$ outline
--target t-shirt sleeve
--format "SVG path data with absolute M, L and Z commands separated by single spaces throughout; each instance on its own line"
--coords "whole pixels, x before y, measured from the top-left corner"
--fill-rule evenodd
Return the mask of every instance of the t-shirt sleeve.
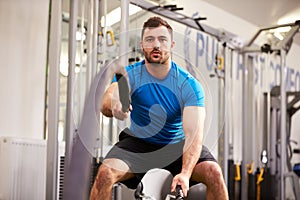
M 114 74 L 112 79 L 111 83 L 117 82 L 117 79 L 116 74 Z M 127 74 L 128 72 L 129 73 L 132 68 L 132 66 L 126 66 L 125 68 Z M 129 75 L 130 74 L 128 74 L 128 75 Z
M 115 73 L 111 82 L 112 83 L 117 82 L 117 79 Z
M 205 96 L 204 91 L 202 86 L 195 78 L 189 77 L 185 82 L 183 85 L 182 91 L 182 95 L 184 103 L 184 106 L 197 106 L 204 107 L 205 105 Z

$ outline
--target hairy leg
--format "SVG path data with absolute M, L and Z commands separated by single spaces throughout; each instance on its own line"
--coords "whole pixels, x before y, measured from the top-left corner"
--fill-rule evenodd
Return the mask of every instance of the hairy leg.
M 192 176 L 192 180 L 204 183 L 207 187 L 207 189 L 206 196 L 208 200 L 213 199 L 224 200 L 228 200 L 228 192 L 222 173 L 221 169 L 218 163 L 211 161 L 205 161 L 196 165 L 193 172 Z
M 101 165 L 99 169 L 94 183 L 91 192 L 90 196 L 90 200 L 94 200 L 98 199 L 105 200 L 111 200 L 112 196 L 112 188 L 114 184 L 120 181 L 127 180 L 133 177 L 133 173 L 131 173 L 129 168 L 127 164 L 124 162 L 118 159 L 106 159 Z

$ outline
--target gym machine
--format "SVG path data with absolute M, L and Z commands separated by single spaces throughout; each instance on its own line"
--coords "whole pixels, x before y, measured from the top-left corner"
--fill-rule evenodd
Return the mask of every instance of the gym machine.
M 271 182 L 263 181 L 260 182 L 261 186 L 260 189 L 262 192 L 264 184 L 268 189 L 268 194 L 271 195 L 270 188 L 276 179 L 277 186 L 274 186 L 275 195 L 281 199 L 285 199 L 285 188 L 287 152 L 287 148 L 282 148 L 278 149 L 280 159 L 275 155 L 274 145 L 279 146 L 278 141 L 280 141 L 280 147 L 286 147 L 289 141 L 287 138 L 290 124 L 289 113 L 287 101 L 281 99 L 287 99 L 287 98 L 290 93 L 286 91 L 286 85 L 285 81 L 286 73 L 286 56 L 292 44 L 294 35 L 299 32 L 300 20 L 293 23 L 286 24 L 260 29 L 252 39 L 241 51 L 244 57 L 243 80 L 243 104 L 248 106 L 248 97 L 249 91 L 248 87 L 249 79 L 248 70 L 249 58 L 255 53 L 270 53 L 268 54 L 276 53 L 280 58 L 280 90 L 277 90 L 276 97 L 280 99 L 279 103 L 277 99 L 277 110 L 280 114 L 280 118 L 276 121 L 275 126 L 280 120 L 280 126 L 275 127 L 281 129 L 277 131 L 276 137 L 266 128 L 265 134 L 264 148 L 262 152 L 262 158 L 265 162 L 265 167 L 263 172 L 265 177 L 270 176 Z M 247 143 L 247 140 L 245 136 L 249 134 L 248 127 L 249 129 L 248 119 L 248 115 L 250 111 L 246 106 L 244 106 L 243 117 L 243 128 L 244 132 L 243 143 L 243 158 L 246 158 L 247 154 L 247 150 L 245 147 Z M 242 186 L 241 191 L 242 199 L 247 199 L 248 196 L 249 198 L 247 180 L 249 181 L 247 171 L 245 170 L 242 173 Z M 270 40 L 267 36 L 270 36 L 270 32 L 279 28 L 288 28 L 286 32 L 283 34 L 281 39 L 274 37 Z M 277 164 L 275 169 L 270 163 L 270 168 L 269 170 L 267 160 L 273 162 L 275 159 Z M 269 109 L 269 104 L 265 103 L 267 107 L 265 114 L 268 120 L 270 116 Z M 243 169 L 247 168 L 245 162 L 241 164 Z M 268 140 L 272 141 L 269 149 L 267 142 Z M 275 196 L 268 196 L 269 199 L 274 199 Z M 265 127 L 267 127 L 268 121 L 267 119 L 265 122 Z M 269 152 L 271 158 L 266 159 Z M 260 196 L 255 198 L 261 198 L 262 193 L 259 193 Z M 279 175 L 274 176 L 275 173 Z M 262 172 L 256 172 L 259 174 Z M 299 193 L 296 190 L 295 193 Z
M 74 127 L 72 123 L 72 99 L 68 100 L 68 128 L 66 155 L 66 185 L 69 183 L 71 187 L 68 189 L 75 191 L 74 196 L 65 199 L 84 199 L 88 193 L 89 186 L 81 182 L 89 182 L 92 169 L 90 168 L 89 163 L 91 163 L 94 155 L 93 149 L 86 148 L 85 144 L 94 144 L 94 139 L 95 130 L 98 130 L 98 124 L 97 115 L 95 115 L 95 105 L 98 106 L 99 101 L 94 96 L 92 102 L 88 103 L 92 107 L 87 107 L 84 112 L 87 113 L 87 118 L 82 118 L 80 126 L 78 130 L 74 130 Z M 184 20 L 175 17 L 178 13 L 173 13 L 174 9 L 156 7 L 151 10 L 144 8 L 145 9 L 166 17 L 179 20 L 178 22 L 186 25 L 206 32 L 216 37 L 221 41 L 225 41 L 229 46 L 236 47 L 240 47 L 240 42 L 235 40 L 235 36 L 231 34 L 216 30 L 206 26 L 200 26 L 198 21 L 202 19 L 183 18 Z M 47 159 L 47 199 L 53 199 L 57 187 L 55 178 L 52 175 L 57 173 L 57 137 L 56 130 L 49 130 L 47 157 L 52 159 Z M 49 127 L 57 128 L 57 102 L 57 93 L 58 89 L 57 84 L 57 72 L 53 66 L 57 66 L 59 59 L 56 59 L 51 68 L 53 73 L 50 73 L 52 81 L 51 80 L 50 86 L 55 88 L 50 89 L 50 98 L 49 107 L 53 105 L 51 112 L 49 111 Z M 74 44 L 75 35 L 74 27 L 76 23 L 77 12 L 76 11 L 78 4 L 77 0 L 71 4 L 70 17 L 73 24 L 70 30 L 70 38 Z M 121 33 L 125 32 L 128 28 L 128 7 L 129 1 L 122 0 L 122 22 Z M 69 57 L 70 59 L 70 66 L 69 68 L 72 75 L 75 63 L 74 60 L 74 51 L 75 47 L 71 45 Z M 96 57 L 90 50 L 89 65 L 95 65 L 96 61 Z M 121 45 L 120 55 L 125 55 L 122 53 L 126 52 L 127 41 L 122 41 Z M 71 76 L 69 83 L 68 94 L 69 98 L 72 98 L 72 87 L 73 81 Z M 134 2 L 142 7 L 146 5 L 147 1 L 135 0 L 131 0 L 131 4 Z M 57 58 L 55 49 L 60 49 L 54 44 L 50 45 L 50 49 L 53 50 L 54 57 Z M 58 2 L 53 1 L 53 12 L 60 9 Z M 88 49 L 95 49 L 97 45 L 94 41 Z M 90 41 L 97 37 L 97 31 L 94 31 L 96 35 L 90 35 Z M 55 27 L 59 27 L 59 22 L 50 27 L 52 27 L 51 31 L 55 30 Z M 110 82 L 104 79 L 101 82 L 102 86 Z M 59 16 L 61 13 L 57 15 L 52 15 L 53 19 L 60 19 Z M 94 22 L 96 23 L 90 23 L 96 25 L 98 20 L 95 17 Z M 54 38 L 60 34 L 53 33 Z M 285 43 L 283 43 L 277 47 L 285 46 Z M 74 156 L 72 157 L 73 161 L 71 159 L 71 151 Z M 224 161 L 228 160 L 225 154 Z M 90 91 L 94 89 L 101 89 L 96 87 L 91 89 Z M 96 5 L 94 12 L 96 13 L 97 7 Z M 70 166 L 74 167 L 72 169 L 68 168 Z M 74 178 L 70 174 L 75 174 Z M 82 137 L 84 134 L 87 138 Z M 125 39 L 129 37 L 121 37 Z M 96 76 L 94 80 L 98 80 Z M 284 55 L 285 51 L 281 54 Z M 103 71 L 99 73 L 105 73 Z M 227 171 L 225 166 L 225 172 Z
M 89 7 L 91 11 L 87 21 L 88 25 L 87 34 L 87 56 L 88 54 L 87 67 L 87 91 L 85 105 L 81 119 L 78 127 L 75 127 L 73 116 L 73 96 L 75 59 L 76 45 L 75 36 L 77 24 L 77 20 L 78 1 L 72 1 L 70 5 L 70 23 L 69 36 L 70 40 L 69 49 L 69 65 L 68 88 L 67 113 L 67 123 L 65 162 L 64 199 L 86 199 L 90 188 L 90 182 L 97 168 L 95 158 L 99 156 L 95 152 L 95 147 L 99 146 L 97 138 L 99 138 L 98 134 L 99 128 L 99 115 L 95 112 L 99 107 L 100 102 L 99 97 L 95 96 L 95 92 L 101 96 L 106 84 L 110 82 L 106 77 L 112 75 L 111 71 L 107 72 L 104 66 L 98 74 L 96 74 L 97 57 L 95 49 L 97 49 L 97 41 L 98 33 L 97 29 L 98 21 L 98 1 L 91 1 Z M 51 66 L 50 70 L 54 70 L 50 77 L 50 84 L 51 88 L 49 91 L 51 111 L 49 111 L 49 126 L 54 128 L 49 135 L 47 144 L 48 148 L 47 153 L 47 157 L 52 159 L 47 159 L 47 199 L 53 199 L 57 194 L 57 178 L 52 174 L 57 174 L 57 168 L 58 162 L 57 154 L 58 150 L 57 139 L 57 130 L 58 96 L 59 87 L 58 84 L 59 76 L 56 70 L 60 59 L 52 60 L 56 62 Z M 216 30 L 206 26 L 201 26 L 198 21 L 203 18 L 193 19 L 187 16 L 184 19 L 178 18 L 179 13 L 174 13 L 178 8 L 161 7 L 159 6 L 150 10 L 143 6 L 149 5 L 147 1 L 136 1 L 132 0 L 130 2 L 150 11 L 171 19 L 188 26 L 205 32 L 234 47 L 242 45 L 236 40 L 236 36 L 222 30 Z M 126 33 L 128 29 L 128 9 L 129 1 L 121 0 L 121 7 L 122 11 L 120 35 L 123 37 L 120 41 L 120 55 L 124 55 L 128 51 L 127 38 Z M 60 27 L 61 15 L 61 9 L 58 2 L 54 0 L 52 19 L 57 19 L 56 23 L 51 26 L 52 32 L 50 38 L 58 37 L 57 42 L 59 44 Z M 51 43 L 50 48 L 56 56 L 60 51 L 59 46 Z M 126 55 L 121 58 L 121 65 L 125 66 L 127 62 Z M 60 13 L 53 13 L 58 10 Z M 104 74 L 104 78 L 99 78 Z
M 279 176 L 277 176 L 277 172 L 283 173 L 285 182 L 290 178 L 292 189 L 295 199 L 300 199 L 300 193 L 299 176 L 298 178 L 297 173 L 299 174 L 299 168 L 297 172 L 297 165 L 298 167 L 299 163 L 292 166 L 291 160 L 293 153 L 299 152 L 299 149 L 292 149 L 291 143 L 298 143 L 291 139 L 292 116 L 300 109 L 299 105 L 296 104 L 300 102 L 300 92 L 286 92 L 286 97 L 285 101 L 280 98 L 280 86 L 276 86 L 271 89 L 270 95 L 270 106 L 265 107 L 270 109 L 270 136 L 269 140 L 270 144 L 269 146 L 270 156 L 269 158 L 270 162 L 269 168 L 271 176 L 275 176 L 275 181 L 271 183 L 275 194 L 279 194 L 278 193 L 280 186 Z M 282 146 L 281 141 L 280 134 L 281 128 L 278 122 L 281 118 L 280 105 L 283 100 L 286 105 L 286 137 L 285 135 L 286 142 L 286 146 Z M 287 167 L 287 172 L 281 172 L 280 163 L 282 157 L 280 149 L 284 147 L 286 149 L 285 164 Z M 267 98 L 268 94 L 265 94 L 265 102 L 268 102 Z M 267 105 L 267 103 L 264 104 Z

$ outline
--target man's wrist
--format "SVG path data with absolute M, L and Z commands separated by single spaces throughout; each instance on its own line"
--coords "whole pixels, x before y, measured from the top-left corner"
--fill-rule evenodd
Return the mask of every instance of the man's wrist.
M 191 177 L 192 172 L 191 171 L 186 169 L 182 169 L 181 172 L 181 174 L 185 175 L 183 176 Z

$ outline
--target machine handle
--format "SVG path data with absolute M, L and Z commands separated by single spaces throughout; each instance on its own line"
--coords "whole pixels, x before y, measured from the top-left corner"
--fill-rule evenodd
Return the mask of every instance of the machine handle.
M 129 92 L 129 88 L 127 80 L 123 75 L 124 74 L 116 73 L 116 78 L 118 83 L 119 91 L 119 95 L 120 101 L 122 105 L 122 111 L 125 112 L 129 111 L 130 101 Z
M 177 185 L 175 190 L 176 192 L 176 200 L 183 200 L 183 193 L 182 189 L 180 185 Z

